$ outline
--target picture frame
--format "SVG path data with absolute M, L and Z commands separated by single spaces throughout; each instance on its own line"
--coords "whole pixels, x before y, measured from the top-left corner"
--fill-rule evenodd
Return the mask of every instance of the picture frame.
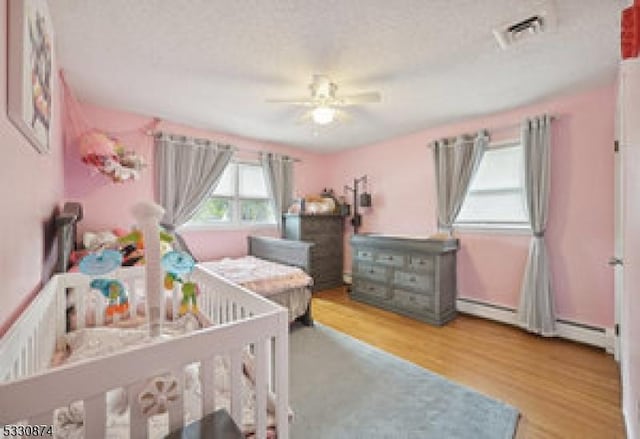
M 50 125 L 52 118 L 52 106 L 54 71 L 54 38 L 53 27 L 46 0 L 9 0 L 7 4 L 8 10 L 8 51 L 7 110 L 8 118 L 29 141 L 38 152 L 44 155 L 50 151 L 51 138 Z

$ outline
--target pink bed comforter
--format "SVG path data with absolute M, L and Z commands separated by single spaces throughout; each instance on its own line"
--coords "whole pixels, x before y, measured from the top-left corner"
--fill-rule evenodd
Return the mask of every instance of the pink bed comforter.
M 226 258 L 221 260 L 201 263 L 203 267 L 214 272 L 263 296 L 271 296 L 295 288 L 310 287 L 313 282 L 312 278 L 299 268 L 276 263 L 251 256 L 246 256 L 239 258 Z

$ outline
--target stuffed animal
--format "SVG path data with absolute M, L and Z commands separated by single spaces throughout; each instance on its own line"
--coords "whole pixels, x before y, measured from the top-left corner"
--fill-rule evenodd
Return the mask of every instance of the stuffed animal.
M 122 245 L 121 252 L 124 258 L 122 265 L 125 266 L 132 266 L 143 262 L 144 254 L 144 243 L 141 231 L 137 229 L 118 238 L 118 242 Z M 163 255 L 173 250 L 172 249 L 173 236 L 161 229 L 160 234 L 161 255 Z

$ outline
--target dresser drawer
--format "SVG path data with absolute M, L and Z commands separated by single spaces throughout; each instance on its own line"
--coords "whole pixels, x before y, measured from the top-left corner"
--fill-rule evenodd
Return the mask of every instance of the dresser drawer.
M 397 285 L 411 288 L 420 291 L 429 292 L 433 291 L 433 276 L 429 274 L 422 273 L 418 273 L 399 271 L 395 271 L 394 276 L 393 282 Z
M 426 271 L 433 272 L 434 270 L 434 258 L 429 256 L 410 255 L 408 258 L 408 267 L 413 270 L 418 271 L 422 271 L 422 272 Z
M 368 249 L 358 249 L 356 252 L 355 257 L 360 260 L 365 261 L 373 261 L 373 251 Z
M 376 253 L 374 258 L 376 263 L 383 264 L 389 266 L 398 267 L 402 267 L 404 264 L 404 255 L 397 253 L 380 251 Z
M 333 276 L 342 276 L 342 265 L 338 259 L 334 258 L 332 259 L 325 259 L 314 261 L 312 262 L 311 273 L 312 277 L 315 279 L 322 276 L 326 274 Z
M 354 288 L 354 292 L 357 294 L 373 297 L 379 299 L 389 299 L 391 295 L 387 286 L 379 284 L 363 281 L 356 281 Z
M 321 234 L 327 235 L 342 236 L 343 230 L 343 221 L 342 217 L 327 216 L 327 217 L 318 216 L 309 218 L 302 222 L 301 229 L 302 240 L 307 240 L 314 235 Z
M 356 268 L 356 271 L 358 275 L 366 278 L 381 281 L 383 282 L 386 281 L 387 275 L 387 268 L 383 266 L 376 265 L 364 263 L 359 263 Z
M 391 303 L 395 306 L 411 312 L 427 313 L 433 313 L 434 309 L 434 301 L 433 296 L 410 292 L 402 290 L 394 289 L 392 294 Z
M 311 255 L 314 260 L 319 259 L 326 259 L 324 258 L 337 259 L 342 260 L 343 254 L 343 248 L 336 243 L 333 245 L 325 244 L 321 245 L 315 244 L 311 249 Z

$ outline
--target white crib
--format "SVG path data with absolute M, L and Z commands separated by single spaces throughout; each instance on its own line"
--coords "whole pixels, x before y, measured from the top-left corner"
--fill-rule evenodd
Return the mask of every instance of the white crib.
M 86 298 L 90 279 L 82 274 L 68 273 L 54 276 L 0 341 L 0 425 L 23 423 L 30 425 L 51 425 L 55 409 L 80 400 L 84 403 L 84 436 L 89 439 L 105 436 L 106 409 L 105 405 L 106 393 L 115 388 L 125 388 L 128 396 L 130 413 L 130 438 L 148 437 L 148 421 L 137 402 L 137 396 L 151 378 L 171 373 L 181 386 L 184 382 L 184 369 L 187 364 L 199 363 L 203 415 L 213 412 L 215 407 L 213 377 L 214 357 L 227 354 L 230 359 L 231 404 L 230 415 L 239 425 L 242 417 L 241 379 L 243 351 L 249 346 L 255 356 L 255 413 L 256 437 L 265 439 L 267 427 L 267 402 L 269 388 L 275 393 L 277 438 L 288 439 L 288 315 L 285 309 L 198 266 L 191 276 L 201 286 L 198 304 L 201 312 L 213 322 L 214 326 L 164 341 L 154 342 L 102 357 L 50 369 L 50 360 L 66 329 L 67 289 L 72 289 L 77 310 L 77 324 L 81 329 L 85 323 Z M 144 268 L 120 269 L 114 277 L 120 279 L 129 288 L 130 308 L 135 309 L 139 291 L 144 289 Z M 168 408 L 169 432 L 184 424 L 182 397 Z M 96 307 L 96 318 L 99 323 L 104 309 Z

